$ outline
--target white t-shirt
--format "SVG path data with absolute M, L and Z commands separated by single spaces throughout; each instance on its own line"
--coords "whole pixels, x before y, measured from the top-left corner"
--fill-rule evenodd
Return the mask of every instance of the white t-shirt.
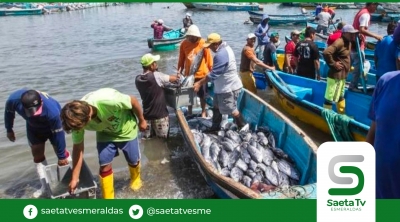
M 371 17 L 369 13 L 364 13 L 364 14 L 360 16 L 359 20 L 360 26 L 361 28 L 361 26 L 368 27 L 368 24 L 370 20 L 370 16 Z
M 317 17 L 319 18 L 318 23 L 318 25 L 326 27 L 330 26 L 329 25 L 329 21 L 331 17 L 331 15 L 327 12 L 322 12 L 320 13 L 319 13 Z

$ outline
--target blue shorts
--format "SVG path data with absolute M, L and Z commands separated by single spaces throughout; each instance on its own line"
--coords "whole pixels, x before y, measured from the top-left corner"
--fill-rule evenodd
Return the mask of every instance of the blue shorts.
M 54 147 L 56 143 L 56 138 L 52 133 L 51 131 L 37 130 L 38 129 L 27 128 L 27 137 L 29 145 L 30 146 L 44 143 L 48 140 L 50 140 L 51 143 Z
M 138 137 L 133 140 L 124 142 L 97 142 L 97 147 L 99 158 L 99 162 L 100 166 L 102 166 L 107 165 L 111 163 L 114 157 L 118 156 L 119 154 L 118 148 L 122 150 L 126 160 L 130 165 L 135 165 L 139 162 L 141 157 L 140 153 L 140 149 Z

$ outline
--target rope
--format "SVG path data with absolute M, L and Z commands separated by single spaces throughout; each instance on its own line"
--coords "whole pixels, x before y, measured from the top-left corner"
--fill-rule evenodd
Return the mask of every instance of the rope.
M 328 125 L 332 135 L 336 142 L 337 141 L 354 141 L 354 139 L 350 130 L 349 129 L 349 123 L 351 120 L 348 116 L 339 114 L 335 112 L 330 109 L 323 109 L 322 111 L 322 115 L 323 117 L 326 121 Z
M 279 193 L 280 193 L 287 198 L 298 199 L 310 199 L 310 195 L 314 192 L 314 187 L 311 192 L 307 192 L 306 188 L 302 187 L 304 186 L 296 185 L 295 185 L 293 186 L 278 187 L 272 191 L 268 191 L 270 192 L 266 193 L 270 196 L 275 196 Z M 296 189 L 296 188 L 300 188 L 304 190 L 304 192 L 302 192 Z

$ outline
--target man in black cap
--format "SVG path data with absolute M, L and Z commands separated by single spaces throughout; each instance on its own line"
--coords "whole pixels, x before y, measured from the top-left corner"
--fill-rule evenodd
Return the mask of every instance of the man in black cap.
M 31 148 L 33 159 L 42 187 L 33 194 L 36 199 L 45 192 L 46 183 L 45 172 L 45 167 L 47 163 L 45 155 L 45 142 L 49 139 L 58 158 L 58 165 L 68 165 L 69 153 L 66 149 L 65 134 L 62 127 L 60 116 L 61 107 L 59 103 L 45 93 L 34 90 L 21 89 L 16 91 L 11 94 L 6 102 L 5 108 L 4 121 L 8 139 L 13 142 L 16 140 L 15 134 L 13 130 L 15 115 L 16 111 L 20 116 L 26 120 L 27 136 L 29 145 Z

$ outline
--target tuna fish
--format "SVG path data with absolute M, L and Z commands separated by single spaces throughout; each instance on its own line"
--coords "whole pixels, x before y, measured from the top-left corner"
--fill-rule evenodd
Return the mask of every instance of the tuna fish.
M 278 168 L 279 170 L 291 178 L 295 180 L 299 180 L 299 174 L 297 170 L 290 164 L 285 160 L 283 159 L 279 159 L 281 160 L 277 160 Z
M 232 130 L 230 130 L 226 131 L 226 133 L 227 137 L 234 141 L 235 142 L 239 144 L 240 142 L 241 144 L 241 139 L 238 134 L 233 132 Z
M 218 157 L 221 167 L 224 168 L 228 166 L 229 159 L 229 155 L 225 150 L 221 149 L 221 151 L 219 153 L 219 159 Z
M 227 168 L 222 168 L 221 170 L 221 174 L 224 176 L 229 177 L 230 175 L 230 170 Z
M 252 159 L 258 163 L 261 163 L 262 161 L 262 155 L 261 151 L 256 148 L 253 146 L 248 146 L 248 148 L 247 148 L 250 155 L 251 155 Z
M 262 154 L 262 162 L 268 166 L 271 165 L 271 164 L 275 157 L 274 156 L 273 152 L 269 149 L 263 149 Z
M 268 166 L 267 165 L 265 173 L 265 177 L 270 181 L 272 185 L 277 186 L 279 186 L 279 176 L 278 174 L 272 167 Z
M 272 133 L 269 133 L 269 134 L 267 138 L 269 142 L 269 146 L 271 147 L 275 147 L 276 143 L 275 145 L 275 139 Z
M 236 162 L 235 165 L 237 167 L 243 171 L 245 172 L 248 168 L 248 166 L 243 160 L 239 158 Z
M 252 171 L 256 172 L 257 168 L 257 163 L 255 161 L 251 160 L 249 164 L 249 169 L 253 170 Z
M 242 170 L 236 167 L 233 167 L 230 173 L 230 177 L 237 182 L 240 182 L 238 181 L 242 180 L 243 176 L 244 175 Z
M 251 156 L 248 152 L 247 149 L 242 148 L 240 151 L 241 153 L 241 159 L 247 164 L 249 164 L 251 160 Z
M 218 156 L 221 149 L 220 148 L 216 143 L 212 143 L 210 147 L 210 156 L 212 160 L 217 161 L 218 161 Z
M 245 175 L 242 180 L 243 180 L 243 183 L 245 186 L 250 188 L 252 180 L 251 178 Z
M 233 151 L 229 154 L 228 169 L 232 169 L 235 165 L 236 161 L 240 158 L 240 153 L 239 151 L 235 149 L 234 151 Z

